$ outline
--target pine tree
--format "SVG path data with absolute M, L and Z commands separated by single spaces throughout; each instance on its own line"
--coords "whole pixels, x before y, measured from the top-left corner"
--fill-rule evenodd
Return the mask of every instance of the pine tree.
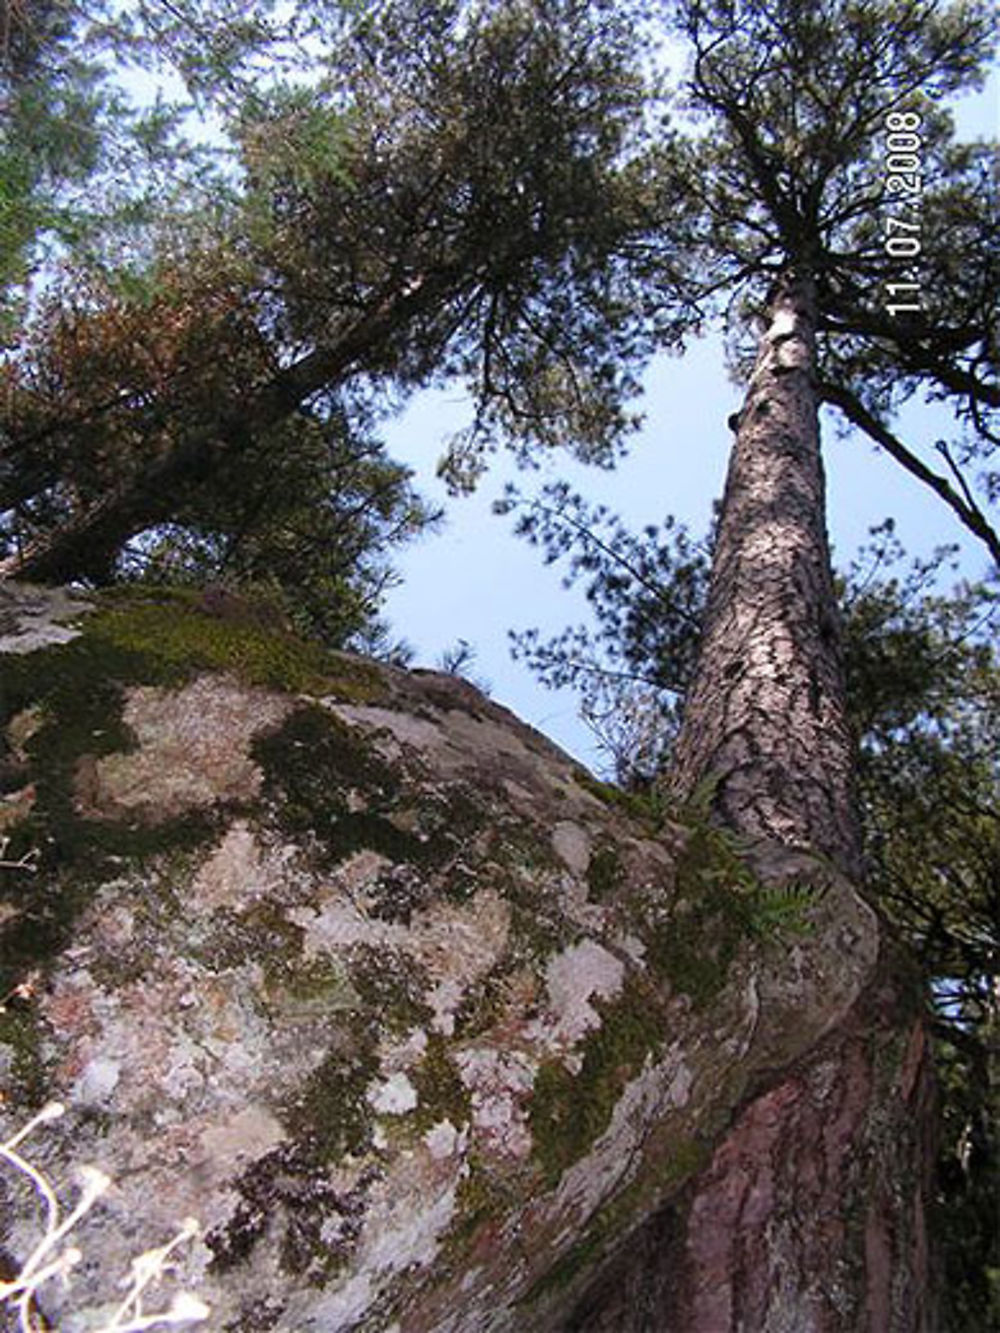
M 1000 543 L 949 445 L 941 448 L 959 489 L 927 466 L 890 429 L 892 411 L 918 390 L 951 401 L 966 460 L 987 460 L 994 443 L 990 414 L 1000 403 L 992 375 L 997 351 L 989 313 L 996 290 L 995 214 L 986 192 L 975 190 L 986 150 L 955 148 L 939 99 L 975 83 L 990 42 L 988 16 L 975 6 L 936 7 L 913 3 L 690 2 L 671 10 L 691 49 L 690 110 L 700 118 L 682 170 L 701 217 L 693 273 L 702 303 L 719 293 L 758 318 L 758 347 L 743 408 L 732 423 L 736 436 L 715 544 L 700 652 L 687 691 L 670 779 L 681 794 L 711 790 L 715 819 L 752 841 L 821 853 L 859 880 L 862 870 L 855 759 L 848 722 L 842 647 L 826 535 L 818 408 L 830 402 L 940 495 L 997 560 Z M 909 1123 L 855 1043 L 862 1032 L 874 1051 L 888 1030 L 909 1031 L 916 1051 L 925 1041 L 919 1006 L 906 996 L 906 966 L 887 936 L 873 992 L 807 1067 L 806 1079 L 832 1069 L 841 1103 L 870 1099 L 869 1116 L 895 1126 L 891 1162 L 874 1129 L 856 1123 L 851 1147 L 871 1193 L 863 1257 L 846 1219 L 859 1182 L 804 1135 L 795 1090 L 780 1112 L 765 1090 L 751 1102 L 683 1212 L 659 1219 L 616 1268 L 615 1288 L 658 1291 L 633 1318 L 606 1281 L 578 1328 L 628 1327 L 763 1328 L 777 1322 L 803 1328 L 926 1328 L 934 1321 L 923 1232 L 930 1162 L 927 1103 Z M 779 1207 L 761 1207 L 762 1238 L 734 1219 L 723 1243 L 703 1236 L 708 1213 L 778 1174 L 787 1192 Z M 757 1113 L 771 1118 L 773 1161 L 764 1168 L 745 1144 Z M 924 166 L 906 210 L 895 205 L 911 186 L 895 152 L 903 132 Z M 812 1183 L 819 1171 L 837 1196 L 843 1223 L 827 1233 Z M 951 248 L 959 230 L 979 243 L 966 271 L 956 274 Z M 919 280 L 897 260 L 920 253 Z M 857 1274 L 848 1297 L 835 1275 L 851 1269 Z M 729 1248 L 725 1265 L 706 1252 L 709 1243 Z M 663 175 L 672 191 L 677 155 Z M 923 288 L 923 301 L 895 299 Z
M 633 423 L 624 407 L 640 352 L 651 345 L 643 274 L 622 255 L 649 213 L 648 174 L 640 161 L 642 89 L 636 70 L 636 41 L 625 16 L 576 0 L 466 8 L 456 3 L 430 7 L 401 0 L 370 21 L 362 10 L 323 57 L 326 75 L 316 86 L 265 90 L 243 100 L 230 126 L 241 155 L 245 187 L 226 216 L 161 240 L 140 282 L 97 287 L 71 274 L 9 372 L 1 420 L 9 469 L 1 492 L 10 544 L 2 572 L 45 581 L 104 578 L 130 540 L 172 519 L 177 498 L 237 471 L 286 423 L 330 410 L 363 419 L 366 410 L 448 376 L 465 377 L 477 402 L 475 424 L 453 464 L 455 478 L 479 473 L 483 455 L 506 430 L 522 449 L 568 443 L 581 457 L 608 460 Z M 75 470 L 82 436 L 104 438 L 104 461 L 72 495 L 60 479 Z M 68 345 L 104 339 L 106 351 L 98 376 L 90 362 L 63 355 L 59 376 L 39 374 Z M 115 331 L 144 325 L 166 355 L 134 356 Z
M 716 818 L 743 835 L 827 855 L 857 880 L 863 866 L 842 655 L 827 543 L 818 414 L 824 397 L 839 404 L 854 421 L 894 439 L 878 417 L 919 385 L 954 401 L 957 417 L 989 441 L 985 417 L 1000 396 L 985 376 L 996 349 L 986 316 L 994 286 L 993 259 L 971 263 L 968 277 L 945 282 L 949 261 L 946 198 L 963 176 L 934 100 L 971 82 L 990 42 L 987 17 L 970 5 L 941 9 L 917 3 L 692 3 L 678 5 L 678 24 L 693 47 L 691 101 L 708 122 L 690 173 L 703 206 L 706 282 L 756 295 L 763 327 L 733 450 L 714 551 L 704 631 L 676 747 L 673 784 L 689 794 L 711 780 Z M 857 1034 L 910 1033 L 911 1050 L 925 1049 L 920 1006 L 906 996 L 907 966 L 886 934 L 873 993 L 843 1024 L 828 1052 L 812 1056 L 807 1079 L 834 1059 L 839 1099 L 869 1101 L 869 1117 L 895 1125 L 891 1152 L 871 1126 L 855 1125 L 851 1143 L 870 1190 L 864 1244 L 846 1223 L 857 1181 L 810 1142 L 797 1108 L 777 1110 L 763 1091 L 697 1188 L 671 1249 L 684 1274 L 663 1300 L 664 1322 L 695 1330 L 724 1326 L 764 1327 L 788 1318 L 797 1327 L 927 1328 L 935 1322 L 924 1232 L 931 1166 L 928 1104 L 906 1116 L 900 1093 L 880 1088 L 876 1057 L 857 1059 Z M 703 1259 L 702 1213 L 748 1187 L 740 1143 L 758 1112 L 779 1120 L 777 1156 L 788 1193 L 779 1211 L 799 1219 L 792 1234 L 782 1234 L 775 1206 L 765 1210 L 774 1232 L 761 1242 L 735 1221 L 724 1275 Z M 913 222 L 892 204 L 892 155 L 879 162 L 883 132 L 921 127 L 929 211 L 938 224 L 921 251 L 929 286 L 926 303 L 896 301 L 894 235 Z M 1000 544 L 965 484 L 962 493 L 937 488 L 996 558 Z M 843 1224 L 827 1232 L 810 1178 L 819 1169 L 837 1194 Z M 836 1291 L 838 1271 L 858 1270 L 846 1305 Z M 755 1249 L 768 1277 L 755 1277 L 739 1257 Z M 927 1077 L 926 1057 L 915 1056 L 910 1078 Z M 983 240 L 994 225 L 982 206 Z
M 1000 679 L 993 641 L 1000 603 L 990 584 L 960 584 L 947 595 L 935 590 L 953 562 L 956 546 L 907 564 L 889 519 L 836 582 L 843 626 L 849 725 L 858 742 L 854 760 L 868 892 L 902 936 L 924 974 L 938 1080 L 937 1155 L 930 1216 L 941 1245 L 941 1327 L 959 1333 L 992 1327 L 998 1310 L 997 1261 L 1000 1233 L 995 1207 L 997 1166 L 996 987 L 1000 909 L 1000 776 L 995 756 Z M 635 799 L 669 771 L 683 700 L 695 670 L 699 627 L 707 595 L 708 543 L 697 543 L 672 521 L 634 535 L 600 506 L 588 505 L 564 486 L 552 486 L 542 500 L 521 504 L 518 529 L 553 561 L 567 562 L 569 582 L 583 581 L 594 620 L 544 642 L 534 630 L 514 636 L 516 651 L 548 685 L 574 687 L 617 781 Z
M 994 39 L 988 12 L 975 3 L 935 7 L 914 1 L 834 0 L 809 8 L 787 1 L 736 4 L 686 0 L 674 7 L 675 23 L 691 49 L 689 97 L 698 132 L 686 171 L 701 214 L 702 292 L 725 294 L 730 309 L 755 311 L 766 325 L 771 317 L 769 295 L 792 275 L 811 282 L 815 288 L 816 393 L 941 497 L 998 562 L 1000 541 L 975 495 L 977 484 L 988 503 L 997 485 L 989 470 L 977 479 L 960 464 L 987 463 L 996 444 L 998 350 L 993 309 L 1000 276 L 994 146 L 955 143 L 948 99 L 981 83 Z M 901 404 L 920 395 L 949 403 L 955 416 L 955 438 L 943 452 L 953 476 L 941 475 L 893 433 L 891 420 Z
M 947 115 L 931 100 L 973 82 L 990 36 L 985 16 L 969 5 L 941 11 L 919 4 L 690 4 L 679 5 L 678 25 L 692 45 L 691 102 L 713 131 L 694 149 L 705 222 L 705 262 L 732 291 L 762 292 L 763 335 L 736 434 L 718 536 L 700 665 L 690 692 L 676 754 L 676 780 L 689 789 L 709 771 L 718 777 L 719 810 L 734 827 L 820 847 L 848 866 L 858 866 L 857 825 L 851 814 L 851 755 L 827 544 L 817 411 L 824 398 L 837 402 L 858 425 L 921 387 L 952 398 L 960 420 L 977 420 L 1000 399 L 985 373 L 996 350 L 987 313 L 993 262 L 989 251 L 958 283 L 934 282 L 952 244 L 945 204 L 963 184 L 962 155 L 949 145 Z M 924 303 L 893 301 L 897 229 L 909 225 L 894 206 L 892 154 L 881 156 L 900 125 L 922 129 L 907 139 L 922 145 L 926 190 L 906 211 L 932 214 L 913 226 L 928 240 L 915 243 L 927 285 Z M 951 506 L 998 558 L 1000 545 L 966 486 L 964 498 L 947 488 Z M 984 200 L 980 224 L 984 238 L 995 224 Z

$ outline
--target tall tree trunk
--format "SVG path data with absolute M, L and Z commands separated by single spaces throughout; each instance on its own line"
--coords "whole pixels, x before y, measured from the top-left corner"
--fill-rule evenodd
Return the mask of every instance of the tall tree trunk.
M 868 987 L 812 1049 L 757 1084 L 712 1147 L 710 1162 L 685 1191 L 635 1233 L 584 1297 L 562 1333 L 926 1333 L 935 1326 L 925 1219 L 933 1162 L 933 1087 L 920 988 L 908 963 L 883 933 Z M 830 894 L 852 896 L 860 870 L 859 831 L 852 798 L 852 759 L 825 521 L 814 366 L 815 290 L 809 277 L 790 274 L 776 289 L 738 430 L 727 482 L 700 661 L 686 708 L 676 765 L 682 792 L 712 777 L 716 818 L 751 838 L 751 859 L 761 873 L 812 859 L 793 849 L 823 852 L 847 872 Z M 802 966 L 793 1004 L 805 1005 L 816 979 Z M 760 986 L 768 987 L 766 953 L 760 960 Z M 839 933 L 845 950 L 854 947 L 847 928 Z
M 859 840 L 851 793 L 852 749 L 845 714 L 845 695 L 838 626 L 825 525 L 824 479 L 820 453 L 814 359 L 816 300 L 812 279 L 791 274 L 776 287 L 731 458 L 713 567 L 711 590 L 698 669 L 688 697 L 676 757 L 675 780 L 683 792 L 709 776 L 716 782 L 715 805 L 723 822 L 741 832 L 825 852 L 850 872 L 859 869 Z

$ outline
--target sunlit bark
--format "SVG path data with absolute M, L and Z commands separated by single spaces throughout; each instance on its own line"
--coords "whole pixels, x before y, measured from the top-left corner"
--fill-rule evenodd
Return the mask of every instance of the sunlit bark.
M 711 591 L 699 666 L 688 699 L 677 755 L 676 781 L 687 792 L 706 777 L 716 780 L 715 805 L 722 820 L 740 832 L 823 851 L 849 871 L 859 866 L 858 836 L 851 795 L 851 744 L 846 719 L 839 632 L 825 525 L 824 480 L 820 452 L 814 367 L 815 293 L 809 278 L 790 276 L 775 289 L 755 369 L 738 423 L 714 560 Z

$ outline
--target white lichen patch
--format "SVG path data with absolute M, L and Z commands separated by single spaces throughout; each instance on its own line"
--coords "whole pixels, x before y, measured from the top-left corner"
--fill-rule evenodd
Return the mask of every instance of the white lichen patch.
M 445 1036 L 453 1036 L 455 1028 L 455 1015 L 462 1001 L 466 989 L 462 982 L 455 978 L 449 978 L 438 983 L 428 995 L 426 1001 L 433 1014 L 431 1026 L 434 1031 Z
M 622 934 L 616 938 L 615 945 L 623 955 L 627 956 L 634 965 L 641 967 L 644 963 L 648 952 L 646 945 L 638 936 L 631 934 Z
M 591 840 L 585 829 L 575 823 L 568 821 L 561 821 L 555 825 L 551 835 L 553 848 L 556 853 L 572 873 L 577 876 L 582 876 L 586 873 L 591 855 Z
M 554 1208 L 573 1222 L 590 1216 L 605 1201 L 632 1181 L 650 1125 L 661 1123 L 669 1113 L 683 1109 L 690 1100 L 694 1076 L 679 1046 L 674 1046 L 656 1063 L 647 1062 L 637 1076 L 627 1084 L 616 1104 L 609 1125 L 584 1157 L 565 1171 L 554 1201 Z
M 70 623 L 92 608 L 88 601 L 65 590 L 4 582 L 0 587 L 0 653 L 26 654 L 41 648 L 66 643 L 79 636 L 82 631 Z
M 343 893 L 328 897 L 320 908 L 295 908 L 288 913 L 289 920 L 304 928 L 304 951 L 307 959 L 339 951 L 357 944 L 374 945 L 397 945 L 405 933 L 400 926 L 371 918 L 361 911 L 352 898 Z
M 433 1160 L 440 1161 L 455 1157 L 464 1152 L 468 1132 L 456 1128 L 450 1120 L 445 1119 L 432 1126 L 423 1136 L 423 1141 Z
M 321 908 L 296 908 L 289 913 L 289 919 L 304 929 L 304 948 L 307 957 L 333 953 L 361 944 L 404 952 L 425 968 L 434 986 L 435 1029 L 450 1032 L 453 1014 L 469 988 L 503 957 L 509 938 L 511 915 L 510 907 L 493 889 L 483 889 L 464 904 L 440 903 L 414 914 L 409 926 L 368 916 L 356 899 L 343 892 L 331 894 Z
M 412 929 L 414 954 L 434 979 L 457 981 L 464 989 L 486 974 L 503 955 L 508 943 L 511 919 L 510 906 L 492 889 L 479 890 L 467 904 L 440 903 L 415 916 Z
M 378 1114 L 399 1116 L 406 1114 L 416 1108 L 419 1099 L 416 1090 L 405 1073 L 400 1071 L 371 1087 L 366 1094 L 366 1100 Z
M 114 1094 L 121 1076 L 121 1061 L 104 1056 L 96 1056 L 89 1060 L 73 1085 L 72 1098 L 74 1104 L 90 1108 L 109 1104 Z
M 97 945 L 102 951 L 117 952 L 127 950 L 136 933 L 136 918 L 134 910 L 125 902 L 119 900 L 119 895 L 113 890 L 109 892 L 103 891 L 98 897 L 98 910 L 94 912 L 94 934 Z
M 29 783 L 19 790 L 0 797 L 0 835 L 15 827 L 28 817 L 36 802 L 37 790 L 34 783 Z
M 257 1103 L 245 1107 L 205 1127 L 197 1137 L 205 1162 L 211 1163 L 213 1174 L 220 1175 L 234 1173 L 250 1162 L 263 1156 L 284 1141 L 286 1136 L 283 1127 L 267 1108 Z
M 438 777 L 456 777 L 478 769 L 487 763 L 496 769 L 498 760 L 525 776 L 538 774 L 544 766 L 536 753 L 510 724 L 486 715 L 474 715 L 463 708 L 424 707 L 419 716 L 409 711 L 366 705 L 348 705 L 324 701 L 331 711 L 350 725 L 363 727 L 371 734 L 370 743 L 385 758 L 395 762 L 409 751 L 418 754 L 423 762 L 431 764 Z M 520 789 L 529 794 L 529 787 L 523 785 Z
M 258 976 L 254 968 L 236 969 L 222 977 L 207 977 L 188 965 L 160 958 L 156 973 L 104 990 L 86 967 L 58 980 L 40 1007 L 47 1024 L 59 1036 L 60 1076 L 76 1105 L 102 1107 L 113 1103 L 116 1112 L 155 1123 L 198 1168 L 203 1185 L 231 1173 L 235 1160 L 264 1152 L 282 1137 L 281 1128 L 259 1099 L 264 1088 L 271 1095 L 304 1075 L 324 1057 L 322 1045 L 314 1051 L 291 1028 L 288 1051 L 280 1044 L 269 1052 L 268 1028 L 255 1002 Z M 164 1147 L 138 1136 L 132 1145 L 130 1168 L 142 1163 L 150 1170 Z
M 213 911 L 226 907 L 242 909 L 286 883 L 294 850 L 287 847 L 276 854 L 261 846 L 247 822 L 239 819 L 226 832 L 220 844 L 216 846 L 196 874 L 190 889 L 190 898 L 203 911 Z
M 454 1164 L 433 1162 L 429 1154 L 419 1151 L 408 1158 L 398 1160 L 395 1169 L 376 1187 L 370 1200 L 360 1240 L 349 1271 L 340 1284 L 310 1305 L 309 1328 L 344 1332 L 375 1312 L 380 1295 L 405 1274 L 408 1285 L 431 1267 L 456 1214 L 458 1173 Z M 299 1322 L 287 1327 L 304 1327 Z
M 73 1096 L 88 1105 L 100 1104 L 114 1093 L 118 1108 L 148 1110 L 164 1104 L 168 1097 L 163 1085 L 190 1056 L 189 1041 L 181 1036 L 182 1052 L 175 1051 L 176 1035 L 172 1029 L 171 1014 L 176 1012 L 177 984 L 171 969 L 165 969 L 166 976 L 157 980 L 141 981 L 123 987 L 112 997 L 99 986 L 89 970 L 82 967 L 65 979 L 60 979 L 42 1005 L 42 1014 L 61 1038 L 63 1076 L 72 1082 Z M 122 1000 L 128 1005 L 128 1018 L 119 1006 Z M 101 1032 L 99 1057 L 94 1037 Z
M 612 916 L 610 909 L 604 905 L 590 901 L 588 894 L 588 887 L 585 879 L 564 872 L 560 877 L 559 894 L 560 906 L 567 919 L 581 930 L 590 933 L 602 933 L 607 927 Z
M 223 677 L 203 676 L 178 690 L 134 686 L 128 693 L 122 720 L 135 732 L 139 749 L 128 753 L 115 753 L 80 765 L 77 774 L 77 809 L 87 816 L 112 817 L 126 813 L 139 813 L 158 822 L 220 801 L 251 800 L 260 794 L 262 773 L 249 754 L 250 742 L 259 731 L 276 725 L 293 709 L 293 700 L 250 688 Z
M 20 759 L 26 758 L 25 746 L 43 727 L 45 720 L 45 710 L 37 705 L 31 705 L 14 715 L 7 724 L 6 737 L 14 755 Z
M 391 866 L 392 862 L 385 856 L 371 849 L 363 848 L 353 853 L 337 866 L 337 882 L 355 899 L 363 897 L 365 888 L 375 882 L 382 871 Z
M 555 955 L 548 962 L 546 973 L 549 1016 L 538 1021 L 532 1030 L 536 1040 L 543 1041 L 547 1046 L 574 1045 L 590 1030 L 601 1026 L 601 1016 L 591 1003 L 592 998 L 610 999 L 621 992 L 625 971 L 623 962 L 595 940 L 585 939 Z
M 455 1188 L 451 1184 L 434 1195 L 424 1191 L 429 1181 L 402 1182 L 397 1178 L 369 1212 L 362 1261 L 383 1272 L 401 1273 L 413 1266 L 428 1266 L 436 1255 L 441 1237 L 453 1220 L 456 1204 Z
M 463 1084 L 470 1093 L 473 1133 L 481 1149 L 501 1158 L 524 1159 L 531 1153 L 532 1139 L 527 1120 L 527 1106 L 538 1065 L 525 1053 L 515 1050 L 501 1050 L 494 1047 L 471 1047 L 457 1052 L 456 1061 Z

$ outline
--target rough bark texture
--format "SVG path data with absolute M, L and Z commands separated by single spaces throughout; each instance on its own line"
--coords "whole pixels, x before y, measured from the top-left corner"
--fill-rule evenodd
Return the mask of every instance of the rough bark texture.
M 759 841 L 744 859 L 714 824 L 669 820 L 658 806 L 600 786 L 550 743 L 461 680 L 407 672 L 304 646 L 236 601 L 132 592 L 88 602 L 0 584 L 1 834 L 5 839 L 0 887 L 0 1135 L 53 1096 L 70 1106 L 67 1118 L 32 1134 L 23 1149 L 66 1197 L 75 1164 L 96 1162 L 116 1187 L 73 1233 L 84 1257 L 69 1288 L 49 1283 L 38 1302 L 50 1325 L 70 1333 L 98 1328 L 131 1261 L 195 1213 L 204 1230 L 178 1254 L 178 1278 L 210 1304 L 212 1333 L 640 1333 L 914 1333 L 924 1327 L 921 1215 L 925 1073 L 918 1004 L 885 961 L 877 918 L 842 873 L 809 853 Z M 0 1171 L 0 1278 L 15 1272 L 40 1235 L 38 1201 L 11 1170 Z M 775 922 L 774 895 L 796 884 L 801 909 Z M 35 874 L 16 864 L 35 849 Z
M 724 498 L 699 667 L 687 700 L 673 778 L 680 790 L 690 790 L 709 775 L 717 780 L 716 806 L 722 821 L 735 830 L 827 853 L 851 874 L 859 870 L 859 843 L 851 793 L 852 746 L 846 722 L 838 624 L 825 526 L 824 480 L 820 452 L 814 367 L 815 291 L 809 279 L 789 279 L 777 288 L 737 431 Z
M 734 1114 L 707 1167 L 684 1194 L 642 1227 L 637 1242 L 615 1258 L 585 1297 L 568 1327 L 579 1333 L 654 1330 L 689 1333 L 908 1333 L 933 1327 L 924 1216 L 932 1161 L 930 1091 L 924 1023 L 900 958 L 886 958 L 862 997 L 813 1050 L 761 1081 Z M 860 870 L 859 836 L 852 796 L 852 752 L 827 537 L 814 364 L 815 292 L 811 279 L 790 275 L 776 286 L 730 462 L 698 669 L 689 693 L 672 781 L 682 793 L 709 782 L 715 818 L 742 835 L 824 854 L 854 877 Z
M 892 979 L 887 974 L 864 994 L 844 1024 L 805 1058 L 743 1104 L 708 1166 L 682 1199 L 650 1220 L 636 1241 L 595 1285 L 567 1327 L 574 1333 L 723 1333 L 757 1330 L 780 1333 L 903 1333 L 936 1328 L 924 1210 L 931 1191 L 933 1096 L 924 1023 L 906 992 L 905 969 Z

